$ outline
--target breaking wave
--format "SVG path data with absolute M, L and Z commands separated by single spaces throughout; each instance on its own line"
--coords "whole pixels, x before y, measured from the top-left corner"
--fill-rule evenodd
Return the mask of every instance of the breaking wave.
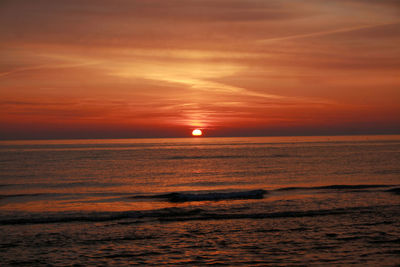
M 221 193 L 223 192 L 203 193 L 194 194 L 182 193 L 171 193 L 160 195 L 154 196 L 157 198 L 162 198 L 166 199 L 171 202 L 178 202 L 201 201 L 214 201 L 232 199 L 260 199 L 264 197 L 262 196 L 268 192 L 264 190 L 260 189 L 258 190 L 230 192 Z
M 243 191 L 244 190 L 238 191 L 220 190 L 213 192 L 206 191 L 190 192 L 169 192 L 162 194 L 149 193 L 141 195 L 132 195 L 132 193 L 126 192 L 101 192 L 79 193 L 38 193 L 4 194 L 0 194 L 0 199 L 24 198 L 40 198 L 44 197 L 51 198 L 63 198 L 61 197 L 75 198 L 92 196 L 99 197 L 123 197 L 127 199 L 156 199 L 163 200 L 174 203 L 204 201 L 217 201 L 224 200 L 247 199 L 261 199 L 269 192 L 279 192 L 302 191 L 323 190 L 339 192 L 354 192 L 371 192 L 378 191 L 391 193 L 399 195 L 400 193 L 400 187 L 397 185 L 371 184 L 367 184 L 363 185 L 333 185 L 309 187 L 285 187 L 276 189 L 269 191 L 262 189 Z M 205 182 L 185 183 L 174 185 L 172 186 L 206 186 L 229 185 L 235 185 L 246 184 L 245 182 Z
M 140 195 L 128 197 L 134 199 L 143 199 L 147 198 L 156 199 L 163 199 L 172 202 L 176 203 L 181 202 L 204 201 L 214 201 L 236 199 L 262 199 L 264 194 L 268 192 L 265 190 L 260 189 L 256 190 L 245 191 L 225 192 L 218 192 L 196 193 L 185 193 L 175 192 L 163 194 L 144 196 Z
M 225 192 L 206 192 L 202 191 L 194 193 L 172 192 L 163 194 L 147 195 L 138 195 L 127 197 L 131 199 L 158 199 L 165 200 L 169 202 L 178 203 L 186 202 L 205 201 L 236 200 L 234 199 L 262 199 L 269 191 L 262 189 L 257 189 L 257 190 Z M 309 187 L 289 187 L 279 188 L 269 192 L 301 191 L 302 190 L 306 191 L 315 190 L 325 190 L 339 192 L 370 192 L 375 191 L 372 189 L 378 189 L 379 191 L 390 192 L 395 194 L 399 194 L 399 188 L 391 188 L 396 185 L 372 184 L 366 184 L 364 185 L 333 185 Z M 390 188 L 391 189 L 383 190 L 386 188 Z M 191 183 L 186 185 L 192 185 Z

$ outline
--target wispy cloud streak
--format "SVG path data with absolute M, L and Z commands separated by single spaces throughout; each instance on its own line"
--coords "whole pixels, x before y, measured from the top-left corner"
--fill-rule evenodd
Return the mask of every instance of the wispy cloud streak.
M 281 41 L 308 38 L 324 36 L 341 33 L 344 33 L 356 31 L 372 28 L 380 27 L 382 26 L 395 25 L 400 24 L 400 21 L 393 21 L 393 22 L 365 25 L 355 26 L 344 28 L 340 28 L 323 31 L 312 32 L 310 33 L 298 34 L 280 37 L 264 39 L 258 41 L 261 43 L 277 42 Z

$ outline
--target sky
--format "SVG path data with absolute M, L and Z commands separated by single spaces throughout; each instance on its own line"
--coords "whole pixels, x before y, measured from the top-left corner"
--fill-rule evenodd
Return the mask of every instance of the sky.
M 0 139 L 75 138 L 188 137 L 193 129 L 201 128 L 206 136 L 330 135 L 347 134 L 400 134 L 400 1 L 392 0 L 175 0 L 0 0 Z

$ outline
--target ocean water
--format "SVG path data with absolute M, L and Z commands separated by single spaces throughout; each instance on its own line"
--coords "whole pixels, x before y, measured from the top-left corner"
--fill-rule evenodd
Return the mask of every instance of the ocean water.
M 148 139 L 100 140 L 0 141 L 0 266 L 31 266 L 144 265 L 205 265 L 209 264 L 254 266 L 279 265 L 349 265 L 395 266 L 400 264 L 400 136 L 347 136 L 342 137 L 222 138 Z

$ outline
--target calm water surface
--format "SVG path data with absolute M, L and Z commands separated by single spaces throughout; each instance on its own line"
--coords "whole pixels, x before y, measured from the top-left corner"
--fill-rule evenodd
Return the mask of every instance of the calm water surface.
M 98 140 L 18 141 L 0 141 L 0 262 L 2 266 L 69 265 L 117 265 L 137 264 L 196 265 L 215 264 L 238 265 L 341 265 L 346 264 L 392 266 L 400 265 L 400 136 L 353 136 L 347 137 L 223 138 L 152 139 Z

